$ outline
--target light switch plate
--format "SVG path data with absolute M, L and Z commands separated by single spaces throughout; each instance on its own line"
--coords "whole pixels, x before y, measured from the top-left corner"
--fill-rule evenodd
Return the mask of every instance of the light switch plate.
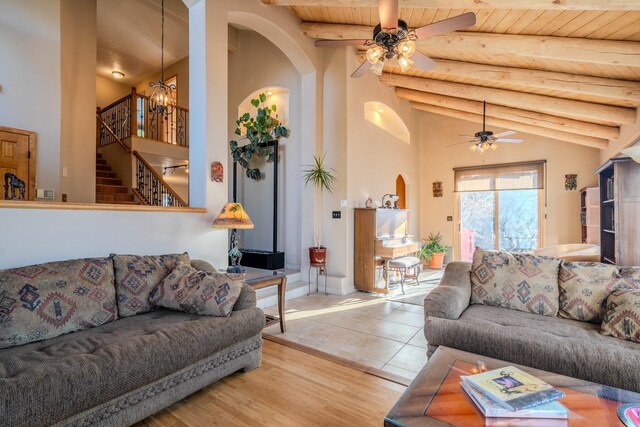
M 347 208 L 348 206 L 348 201 L 344 199 L 340 200 L 340 207 L 343 208 Z
M 332 218 L 335 219 L 341 219 L 341 211 L 333 211 L 332 214 Z

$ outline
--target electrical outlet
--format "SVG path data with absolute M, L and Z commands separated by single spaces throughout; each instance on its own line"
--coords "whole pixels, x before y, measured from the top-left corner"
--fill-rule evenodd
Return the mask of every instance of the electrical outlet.
M 64 194 L 63 192 L 62 197 L 62 202 L 65 203 L 67 202 L 67 194 Z
M 447 221 L 449 222 L 453 221 L 453 217 L 451 216 L 447 216 Z
M 341 219 L 341 211 L 333 211 L 332 214 L 332 218 L 335 219 Z

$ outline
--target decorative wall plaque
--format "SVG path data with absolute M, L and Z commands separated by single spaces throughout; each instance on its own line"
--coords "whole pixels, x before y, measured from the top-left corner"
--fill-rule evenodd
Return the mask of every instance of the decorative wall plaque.
M 566 174 L 565 177 L 565 190 L 569 191 L 576 190 L 577 188 L 577 174 Z
M 433 197 L 442 197 L 443 195 L 443 187 L 442 182 L 438 181 L 433 183 L 432 185 Z
M 221 162 L 213 162 L 211 165 L 211 180 L 215 182 L 222 183 L 223 181 L 224 168 Z

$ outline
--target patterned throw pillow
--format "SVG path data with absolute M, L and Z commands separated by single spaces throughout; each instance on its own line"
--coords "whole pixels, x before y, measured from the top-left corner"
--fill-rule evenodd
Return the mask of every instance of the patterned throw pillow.
M 212 273 L 197 270 L 187 264 L 179 264 L 153 291 L 150 297 L 150 301 L 153 305 L 182 311 L 193 314 L 223 317 L 229 316 L 240 294 L 244 277 L 238 274 Z
M 127 317 L 151 311 L 153 308 L 148 300 L 151 292 L 179 263 L 190 264 L 188 253 L 174 254 L 151 256 L 123 255 L 110 255 L 114 262 L 115 278 L 115 285 L 117 293 L 117 300 L 120 317 Z
M 607 310 L 601 328 L 602 335 L 608 335 L 627 340 L 640 343 L 640 289 L 635 290 L 629 290 L 615 291 L 608 296 L 606 304 Z
M 618 279 L 618 269 L 613 265 L 589 262 L 562 262 L 559 274 L 560 296 L 560 317 L 594 323 L 601 323 L 607 297 L 612 291 L 621 286 Z
M 477 248 L 474 253 L 471 271 L 471 284 L 472 288 L 471 303 L 495 306 L 550 316 L 556 316 L 558 311 L 558 288 L 557 279 L 560 260 L 528 254 L 509 253 L 502 251 L 490 251 Z
M 0 270 L 0 349 L 51 338 L 64 334 L 101 325 L 117 319 L 116 299 L 113 266 L 110 258 L 96 258 L 55 262 L 5 270 Z

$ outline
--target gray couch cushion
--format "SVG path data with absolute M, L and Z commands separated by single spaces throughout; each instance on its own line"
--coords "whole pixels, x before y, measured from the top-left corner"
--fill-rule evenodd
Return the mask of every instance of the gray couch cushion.
M 442 345 L 544 370 L 554 372 L 620 388 L 640 392 L 640 346 L 636 344 L 611 337 L 602 336 L 599 332 L 600 326 L 595 324 L 539 315 L 482 305 L 472 305 L 464 311 L 458 320 L 451 320 L 427 316 L 425 324 L 425 335 L 430 346 Z
M 265 321 L 263 312 L 258 307 L 234 312 L 227 318 L 191 315 L 164 309 L 119 320 L 102 326 L 40 342 L 3 350 L 0 354 L 0 419 L 15 420 L 15 425 L 48 425 L 122 395 L 188 366 L 237 342 L 261 333 Z
M 109 258 L 90 258 L 47 263 L 5 270 L 0 270 L 0 349 L 56 337 L 60 335 L 101 325 L 117 319 L 116 294 L 114 286 L 114 275 L 113 264 Z

